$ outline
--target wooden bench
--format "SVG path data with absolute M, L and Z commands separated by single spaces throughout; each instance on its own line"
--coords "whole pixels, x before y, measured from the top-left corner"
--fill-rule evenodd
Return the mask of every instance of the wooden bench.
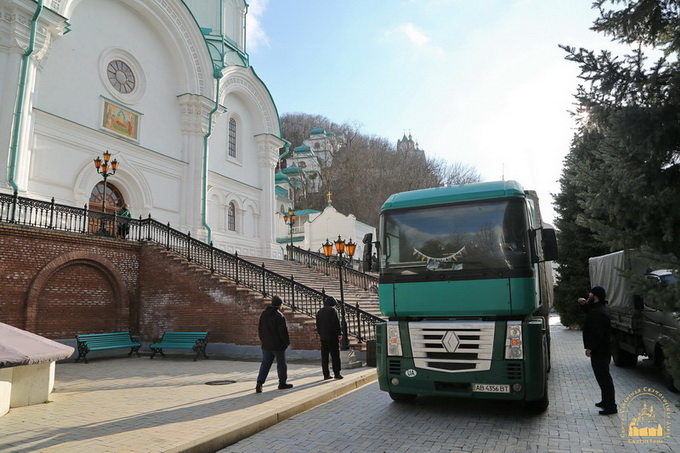
M 136 337 L 132 337 L 130 332 L 117 332 L 113 333 L 85 334 L 76 335 L 78 352 L 77 363 L 81 357 L 85 359 L 85 363 L 88 363 L 86 356 L 90 351 L 126 348 L 131 348 L 128 357 L 134 352 L 140 357 L 139 350 L 141 344 Z
M 153 359 L 155 354 L 159 353 L 164 357 L 163 349 L 191 349 L 197 353 L 194 358 L 194 362 L 201 355 L 207 359 L 206 351 L 208 332 L 164 332 L 163 337 L 150 345 L 152 352 L 150 359 Z

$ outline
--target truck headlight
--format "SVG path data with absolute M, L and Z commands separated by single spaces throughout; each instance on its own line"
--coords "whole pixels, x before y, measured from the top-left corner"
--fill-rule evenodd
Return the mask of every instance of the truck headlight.
M 388 322 L 386 327 L 387 345 L 387 356 L 401 356 L 402 354 L 401 337 L 400 339 L 399 324 L 396 322 Z
M 523 359 L 522 327 L 521 321 L 508 321 L 506 327 L 505 352 L 505 359 Z

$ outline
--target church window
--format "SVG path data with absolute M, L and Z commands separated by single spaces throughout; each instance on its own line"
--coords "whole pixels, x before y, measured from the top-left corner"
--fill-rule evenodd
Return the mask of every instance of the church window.
M 128 64 L 120 60 L 112 60 L 107 67 L 107 76 L 110 83 L 116 90 L 123 94 L 131 93 L 134 90 L 136 82 L 135 76 L 132 70 Z
M 230 157 L 236 158 L 237 148 L 237 127 L 235 118 L 230 118 L 229 123 L 229 135 L 228 152 Z
M 236 221 L 235 206 L 233 202 L 229 203 L 228 210 L 228 230 L 231 231 L 236 231 Z

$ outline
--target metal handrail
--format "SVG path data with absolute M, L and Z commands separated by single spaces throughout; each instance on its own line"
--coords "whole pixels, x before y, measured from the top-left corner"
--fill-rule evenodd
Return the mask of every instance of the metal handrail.
M 253 263 L 191 237 L 190 233 L 185 234 L 151 218 L 151 214 L 145 219 L 123 218 L 117 215 L 88 210 L 87 204 L 82 209 L 55 203 L 54 198 L 49 202 L 20 197 L 15 191 L 13 195 L 0 193 L 0 223 L 8 223 L 104 237 L 116 237 L 119 225 L 127 225 L 126 239 L 153 242 L 197 264 L 266 296 L 279 295 L 284 300 L 284 304 L 311 317 L 323 306 L 325 294 L 295 281 L 293 276 L 286 277 L 266 269 L 264 264 L 259 266 Z M 349 335 L 356 338 L 359 343 L 369 340 L 375 339 L 375 325 L 384 320 L 355 306 L 345 304 L 346 317 Z M 326 267 L 328 274 L 338 267 L 326 261 Z
M 337 263 L 337 256 L 328 257 L 319 253 L 301 249 L 295 246 L 292 247 L 293 252 L 291 254 L 291 245 L 287 245 L 286 250 L 288 255 L 294 261 L 320 272 L 333 277 L 339 279 L 340 272 Z M 365 272 L 356 270 L 355 268 L 345 266 L 342 273 L 344 278 L 344 282 L 365 290 L 374 290 L 378 284 L 378 278 Z

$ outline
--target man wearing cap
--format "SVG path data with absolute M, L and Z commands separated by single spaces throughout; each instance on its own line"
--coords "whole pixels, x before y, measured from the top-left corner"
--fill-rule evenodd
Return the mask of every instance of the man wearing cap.
M 322 369 L 324 380 L 331 379 L 329 367 L 329 354 L 331 358 L 332 367 L 335 379 L 343 379 L 340 373 L 341 369 L 341 363 L 339 349 L 339 342 L 342 338 L 340 322 L 338 316 L 335 306 L 337 302 L 335 298 L 328 296 L 324 302 L 324 307 L 319 310 L 316 315 L 316 328 L 321 340 L 321 347 Z
M 591 359 L 591 365 L 596 379 L 601 390 L 601 401 L 594 405 L 603 409 L 598 412 L 602 415 L 617 414 L 617 406 L 615 402 L 615 390 L 609 368 L 611 357 L 611 348 L 610 331 L 611 321 L 606 299 L 606 290 L 600 286 L 596 286 L 591 289 L 588 300 L 581 298 L 577 299 L 579 304 L 591 307 L 586 316 L 583 328 L 583 340 L 585 351 L 585 355 Z
M 287 366 L 285 356 L 285 351 L 290 344 L 289 336 L 285 318 L 280 311 L 282 304 L 282 299 L 278 296 L 273 296 L 271 305 L 267 306 L 261 315 L 259 321 L 258 329 L 262 347 L 262 361 L 260 367 L 256 385 L 256 393 L 261 393 L 263 385 L 267 377 L 275 358 L 277 362 L 277 370 L 279 382 L 278 389 L 289 389 L 294 385 L 287 383 Z

